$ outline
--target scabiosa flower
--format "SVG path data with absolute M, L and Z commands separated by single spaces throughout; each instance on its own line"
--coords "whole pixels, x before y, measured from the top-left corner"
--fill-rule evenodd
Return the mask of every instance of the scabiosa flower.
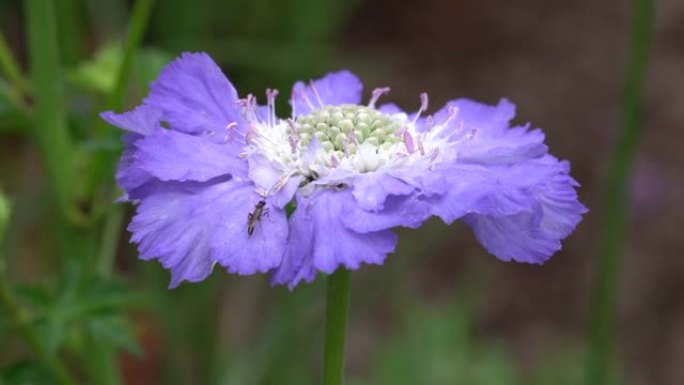
M 429 97 L 422 93 L 418 112 L 407 114 L 393 104 L 375 105 L 390 88 L 375 88 L 368 104 L 361 104 L 362 84 L 356 76 L 344 70 L 307 83 L 296 82 L 291 94 L 292 115 L 285 120 L 275 116 L 276 90 L 266 90 L 266 105 L 259 105 L 252 94 L 242 98 L 208 55 L 186 53 L 166 67 L 151 88 L 149 96 L 136 109 L 122 114 L 102 113 L 104 120 L 127 131 L 117 179 L 127 199 L 138 206 L 129 228 L 143 260 L 157 259 L 171 271 L 171 288 L 183 281 L 199 281 L 207 277 L 216 263 L 238 275 L 272 272 L 272 282 L 293 287 L 302 281 L 311 281 L 319 271 L 330 274 L 338 268 L 358 269 L 362 263 L 381 264 L 395 248 L 398 239 L 391 229 L 401 226 L 415 228 L 435 214 L 448 224 L 460 218 L 469 225 L 485 248 L 501 260 L 541 264 L 562 247 L 560 241 L 571 233 L 587 209 L 577 199 L 575 180 L 569 175 L 569 164 L 548 154 L 542 131 L 525 126 L 509 127 L 515 107 L 505 99 L 493 107 L 465 99 L 453 100 L 433 115 L 425 116 Z

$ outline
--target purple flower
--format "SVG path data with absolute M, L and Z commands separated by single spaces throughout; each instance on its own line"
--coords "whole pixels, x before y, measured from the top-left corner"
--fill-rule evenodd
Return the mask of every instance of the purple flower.
M 208 55 L 187 53 L 167 66 L 151 87 L 150 94 L 137 109 L 121 114 L 103 112 L 103 119 L 128 132 L 116 180 L 126 193 L 123 199 L 134 202 L 138 209 L 129 227 L 142 259 L 157 259 L 171 271 L 171 288 L 185 280 L 195 282 L 207 277 L 217 262 L 230 272 L 242 275 L 271 272 L 273 283 L 295 287 L 300 281 L 312 281 L 318 272 L 331 273 L 341 266 L 356 270 L 362 263 L 381 264 L 395 248 L 398 239 L 391 229 L 401 226 L 415 228 L 435 214 L 448 224 L 460 218 L 470 225 L 484 247 L 501 260 L 541 264 L 562 247 L 560 241 L 571 233 L 587 210 L 577 199 L 575 180 L 569 174 L 569 164 L 548 154 L 542 131 L 525 126 L 509 127 L 515 107 L 504 99 L 495 107 L 464 99 L 452 101 L 432 116 L 426 116 L 427 96 L 422 93 L 420 111 L 408 115 L 394 105 L 375 105 L 388 88 L 377 88 L 366 106 L 361 104 L 362 84 L 356 76 L 344 70 L 307 83 L 296 82 L 291 95 L 292 117 L 281 121 L 275 113 L 276 90 L 266 90 L 266 106 L 258 105 L 252 94 L 240 99 L 235 89 Z

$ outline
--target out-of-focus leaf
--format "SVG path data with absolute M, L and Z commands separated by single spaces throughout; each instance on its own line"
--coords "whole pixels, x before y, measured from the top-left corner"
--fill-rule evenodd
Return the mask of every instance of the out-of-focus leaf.
M 586 349 L 578 345 L 564 345 L 561 349 L 554 349 L 541 360 L 535 370 L 532 374 L 531 379 L 528 383 L 534 385 L 544 385 L 548 384 L 561 385 L 581 385 L 586 384 Z M 614 385 L 628 383 L 625 379 L 620 377 L 617 365 L 613 365 L 605 383 L 607 385 Z
M 108 93 L 113 89 L 116 76 L 120 65 L 122 52 L 119 44 L 111 43 L 104 46 L 96 52 L 93 59 L 80 64 L 75 70 L 68 74 L 71 81 L 75 84 L 85 89 L 102 93 Z
M 88 320 L 87 325 L 91 336 L 98 341 L 109 341 L 113 346 L 118 347 L 130 353 L 139 357 L 143 357 L 144 353 L 142 348 L 135 338 L 135 334 L 129 322 L 119 315 L 104 315 L 94 317 Z
M 82 342 L 92 338 L 110 342 L 116 346 L 135 354 L 142 353 L 135 340 L 134 335 L 124 315 L 124 310 L 133 306 L 140 306 L 147 301 L 145 296 L 134 292 L 122 282 L 115 279 L 85 276 L 82 271 L 82 267 L 73 264 L 66 268 L 57 286 L 18 286 L 16 290 L 18 296 L 30 311 L 36 329 L 47 349 L 53 353 L 65 347 L 78 351 L 83 346 Z
M 406 327 L 397 339 L 382 346 L 372 366 L 373 370 L 369 381 L 358 382 L 358 384 L 373 385 L 377 384 L 410 385 L 416 384 L 435 385 L 447 384 L 462 385 L 516 385 L 518 381 L 511 358 L 502 351 L 491 344 L 484 344 L 471 338 L 472 332 L 469 311 L 460 306 L 455 306 L 445 309 L 434 309 L 424 306 L 410 310 Z
M 5 133 L 22 133 L 27 132 L 29 122 L 26 116 L 26 113 L 18 109 L 16 99 L 17 95 L 8 83 L 1 79 L 0 80 L 0 134 Z
M 0 189 L 0 243 L 2 242 L 7 226 L 9 222 L 10 212 L 10 204 L 9 200 L 3 194 Z M 4 263 L 1 260 L 0 263 Z
M 49 385 L 56 384 L 50 373 L 44 366 L 37 362 L 28 360 L 23 360 L 12 364 L 4 368 L 0 371 L 0 385 Z
M 121 63 L 122 57 L 122 47 L 117 41 L 104 46 L 96 52 L 94 58 L 79 65 L 69 73 L 69 79 L 74 85 L 87 91 L 104 94 L 108 94 L 113 91 Z M 135 56 L 132 77 L 135 81 L 136 88 L 145 93 L 147 84 L 156 78 L 163 67 L 171 60 L 172 56 L 162 51 L 152 48 L 139 50 Z

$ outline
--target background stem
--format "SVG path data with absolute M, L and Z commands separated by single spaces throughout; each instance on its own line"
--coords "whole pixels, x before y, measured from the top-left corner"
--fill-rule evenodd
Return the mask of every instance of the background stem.
M 602 242 L 591 316 L 590 347 L 588 359 L 587 384 L 598 385 L 606 383 L 613 354 L 613 350 L 619 267 L 625 241 L 625 226 L 629 177 L 639 140 L 643 116 L 643 95 L 654 6 L 652 0 L 633 0 L 633 10 L 629 52 L 626 71 L 622 106 L 621 123 L 622 128 L 617 139 L 615 152 L 608 176 L 605 219 Z
M 346 332 L 350 299 L 350 272 L 342 267 L 328 277 L 326 312 L 325 337 L 323 380 L 323 385 L 342 385 L 344 376 L 345 350 Z

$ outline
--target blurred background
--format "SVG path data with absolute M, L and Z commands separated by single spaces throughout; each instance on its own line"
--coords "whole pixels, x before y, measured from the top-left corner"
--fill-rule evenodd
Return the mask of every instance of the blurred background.
M 466 97 L 493 104 L 505 96 L 518 106 L 516 121 L 543 128 L 553 155 L 572 161 L 573 175 L 581 184 L 580 198 L 591 210 L 558 254 L 542 267 L 500 262 L 483 249 L 466 226 L 432 221 L 417 231 L 400 231 L 399 248 L 383 266 L 367 266 L 354 274 L 347 357 L 349 385 L 411 385 L 586 384 L 589 346 L 597 281 L 607 282 L 607 307 L 616 309 L 613 327 L 594 335 L 599 347 L 615 343 L 603 384 L 673 385 L 684 384 L 684 202 L 684 1 L 658 0 L 651 37 L 650 60 L 645 82 L 643 124 L 622 210 L 626 232 L 617 242 L 620 257 L 600 279 L 597 275 L 606 220 L 610 166 L 623 121 L 622 98 L 633 10 L 631 1 L 600 1 L 292 0 L 140 0 L 0 0 L 0 187 L 12 211 L 2 238 L 4 205 L 0 203 L 0 252 L 4 273 L 0 290 L 0 384 L 67 384 L 70 376 L 85 384 L 131 384 L 302 385 L 319 383 L 326 280 L 320 279 L 289 292 L 283 287 L 271 288 L 266 276 L 236 277 L 217 269 L 208 280 L 167 291 L 169 275 L 157 262 L 140 262 L 125 229 L 132 207 L 112 204 L 118 193 L 112 177 L 121 149 L 120 132 L 98 120 L 100 110 L 126 110 L 138 104 L 163 65 L 183 51 L 206 51 L 215 59 L 243 95 L 274 87 L 287 95 L 293 82 L 347 67 L 364 79 L 366 100 L 373 87 L 392 86 L 391 100 L 408 110 L 418 109 L 418 93 L 429 92 L 432 113 L 451 98 Z M 289 113 L 285 98 L 279 98 L 281 117 Z

